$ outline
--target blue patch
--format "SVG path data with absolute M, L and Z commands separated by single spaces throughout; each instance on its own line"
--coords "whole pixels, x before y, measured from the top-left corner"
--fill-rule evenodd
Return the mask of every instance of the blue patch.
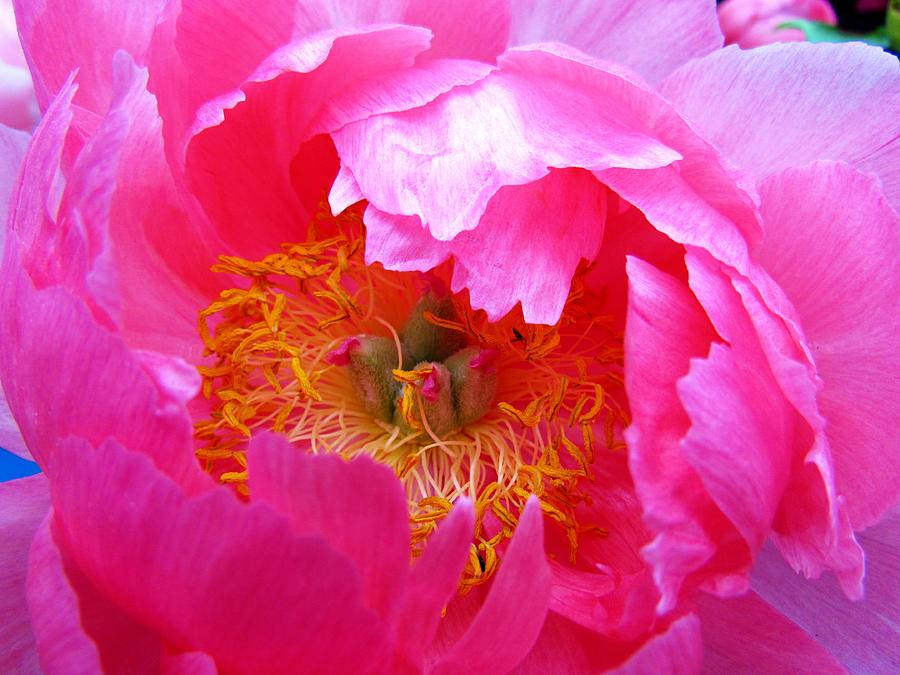
M 41 470 L 38 464 L 20 458 L 4 449 L 0 448 L 0 482 L 7 481 L 36 474 L 40 472 Z

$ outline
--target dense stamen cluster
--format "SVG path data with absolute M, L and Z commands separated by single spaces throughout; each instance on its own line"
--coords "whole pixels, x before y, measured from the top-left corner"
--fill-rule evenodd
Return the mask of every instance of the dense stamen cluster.
M 564 529 L 574 563 L 580 534 L 604 532 L 596 523 L 579 524 L 575 511 L 587 500 L 582 481 L 592 480 L 597 428 L 608 448 L 618 449 L 617 430 L 627 423 L 627 413 L 606 390 L 621 386 L 621 339 L 605 317 L 590 316 L 584 289 L 576 279 L 561 322 L 553 327 L 526 324 L 517 311 L 494 323 L 468 305 L 465 295 L 438 291 L 451 270 L 438 269 L 429 275 L 391 272 L 364 262 L 364 225 L 352 211 L 335 218 L 323 210 L 311 225 L 307 243 L 282 245 L 282 250 L 257 261 L 223 256 L 213 270 L 247 279 L 246 288 L 230 288 L 200 314 L 199 331 L 211 363 L 200 367 L 208 416 L 196 424 L 197 455 L 212 474 L 247 495 L 246 442 L 257 431 L 272 430 L 286 435 L 302 451 L 339 454 L 348 459 L 365 454 L 392 468 L 407 488 L 414 556 L 460 495 L 473 499 L 476 509 L 476 532 L 462 585 L 463 589 L 490 579 L 530 494 L 538 495 L 544 513 Z

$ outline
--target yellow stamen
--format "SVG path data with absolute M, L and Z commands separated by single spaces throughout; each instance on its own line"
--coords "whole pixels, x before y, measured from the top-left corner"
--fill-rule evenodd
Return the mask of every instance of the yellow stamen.
M 246 442 L 253 434 L 270 428 L 313 453 L 336 453 L 348 459 L 365 454 L 393 469 L 408 493 L 413 556 L 418 555 L 459 496 L 466 496 L 475 502 L 475 532 L 461 588 L 462 592 L 492 578 L 528 499 L 537 494 L 544 514 L 564 531 L 574 561 L 580 536 L 599 536 L 602 527 L 579 524 L 575 511 L 588 500 L 580 485 L 594 477 L 595 448 L 594 425 L 603 420 L 606 447 L 620 448 L 616 430 L 627 425 L 627 415 L 601 385 L 621 386 L 621 337 L 579 304 L 586 291 L 577 278 L 560 324 L 550 327 L 525 324 L 519 311 L 493 323 L 469 306 L 465 293 L 451 296 L 457 320 L 447 320 L 425 312 L 427 322 L 465 334 L 471 344 L 499 350 L 496 404 L 482 419 L 438 436 L 421 413 L 421 384 L 434 368 L 402 369 L 402 343 L 395 327 L 402 326 L 425 289 L 416 275 L 392 272 L 364 262 L 364 232 L 358 213 L 348 212 L 334 219 L 323 209 L 311 225 L 309 241 L 282 245 L 281 250 L 258 261 L 223 255 L 213 270 L 246 278 L 247 288 L 225 289 L 198 317 L 198 332 L 211 362 L 199 366 L 203 393 L 211 405 L 210 417 L 195 424 L 198 460 L 221 481 L 247 496 Z M 330 366 L 326 356 L 353 334 L 391 337 L 397 349 L 397 367 L 391 374 L 402 390 L 398 404 L 408 429 L 371 417 L 359 400 L 346 370 Z M 449 264 L 434 272 L 449 280 Z M 318 228 L 330 230 L 328 238 L 315 238 Z

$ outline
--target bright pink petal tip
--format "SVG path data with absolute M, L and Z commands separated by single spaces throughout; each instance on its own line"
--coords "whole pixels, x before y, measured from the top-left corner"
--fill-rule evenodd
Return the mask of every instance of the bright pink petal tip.
M 476 370 L 482 370 L 489 375 L 497 372 L 497 368 L 496 364 L 499 357 L 499 351 L 493 348 L 489 348 L 483 350 L 471 360 L 469 367 Z
M 437 400 L 441 391 L 441 387 L 437 373 L 434 371 L 426 375 L 420 388 L 421 393 L 425 399 L 432 402 Z
M 331 365 L 342 366 L 349 365 L 352 352 L 360 346 L 359 338 L 351 337 L 344 340 L 338 348 L 330 352 L 326 356 L 326 362 Z

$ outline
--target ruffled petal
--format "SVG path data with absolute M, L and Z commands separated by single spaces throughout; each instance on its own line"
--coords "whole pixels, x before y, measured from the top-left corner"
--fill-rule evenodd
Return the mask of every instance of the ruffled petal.
M 265 505 L 242 505 L 223 487 L 200 497 L 187 497 L 142 455 L 130 452 L 111 440 L 94 449 L 74 438 L 60 449 L 57 471 L 51 477 L 59 540 L 91 583 L 126 612 L 161 635 L 168 642 L 208 653 L 223 670 L 238 672 L 295 672 L 299 667 L 313 672 L 329 667 L 342 672 L 377 663 L 387 655 L 386 626 L 361 603 L 359 578 L 350 560 L 327 545 L 320 536 L 292 534 L 287 522 Z
M 29 547 L 49 509 L 50 501 L 47 478 L 41 474 L 11 481 L 0 483 L 0 539 L 4 543 L 0 548 L 0 613 L 5 618 L 0 624 L 0 671 L 14 673 L 40 673 L 37 656 L 35 638 L 26 600 L 26 577 L 29 566 Z
M 449 241 L 461 232 L 475 228 L 493 195 L 504 185 L 522 185 L 546 176 L 550 167 L 580 167 L 596 170 L 612 167 L 649 168 L 667 165 L 681 157 L 657 138 L 628 104 L 629 90 L 614 99 L 616 85 L 627 87 L 622 81 L 601 81 L 595 91 L 585 91 L 554 79 L 515 73 L 493 73 L 473 87 L 459 87 L 425 107 L 390 115 L 380 115 L 347 126 L 333 134 L 338 153 L 371 204 L 384 213 L 419 216 L 430 233 L 439 240 Z M 611 96 L 601 101 L 602 92 Z
M 485 601 L 467 630 L 451 648 L 433 667 L 433 673 L 482 672 L 507 672 L 523 659 L 535 642 L 544 623 L 549 602 L 551 575 L 543 549 L 543 518 L 538 499 L 531 496 L 518 523 L 514 537 L 504 555 L 502 567 L 493 581 Z
M 900 398 L 900 354 L 896 348 L 896 337 L 900 332 L 900 271 L 896 259 L 900 246 L 900 218 L 883 200 L 876 180 L 842 163 L 820 162 L 806 167 L 782 172 L 763 182 L 761 210 L 766 222 L 766 238 L 757 252 L 758 258 L 784 290 L 798 312 L 817 370 L 825 385 L 819 396 L 822 412 L 828 421 L 827 433 L 834 458 L 837 491 L 845 497 L 854 529 L 866 528 L 900 500 L 895 479 L 900 471 L 899 441 L 895 404 Z
M 518 0 L 511 3 L 512 15 L 511 45 L 556 41 L 571 45 L 591 55 L 628 66 L 653 83 L 687 61 L 718 49 L 723 41 L 713 3 L 687 0 L 611 0 L 599 3 L 592 0 Z
M 629 463 L 648 526 L 655 538 L 643 551 L 653 568 L 654 578 L 661 592 L 660 611 L 667 611 L 676 606 L 683 579 L 708 563 L 715 556 L 717 546 L 725 544 L 731 529 L 723 515 L 708 496 L 698 474 L 682 454 L 680 444 L 691 423 L 675 390 L 675 383 L 689 371 L 691 358 L 705 355 L 716 336 L 698 303 L 680 282 L 636 258 L 629 258 L 627 265 L 629 281 L 629 298 L 625 337 L 625 377 L 633 424 L 624 432 L 629 448 Z
M 469 289 L 472 305 L 485 309 L 490 319 L 500 319 L 521 302 L 524 319 L 533 324 L 553 324 L 561 314 L 572 278 L 580 261 L 593 259 L 599 249 L 606 215 L 606 190 L 587 172 L 571 169 L 554 171 L 534 183 L 501 188 L 491 200 L 477 229 L 461 233 L 448 243 L 434 239 L 421 226 L 417 218 L 390 217 L 369 207 L 365 215 L 368 228 L 366 262 L 379 262 L 391 269 L 417 269 L 435 265 L 452 255 L 456 261 L 451 284 L 454 291 Z
M 839 662 L 824 649 L 814 638 L 763 601 L 753 592 L 744 596 L 724 601 L 709 597 L 701 598 L 698 603 L 703 635 L 703 664 L 706 671 L 714 673 L 757 672 L 842 674 L 846 672 Z
M 500 60 L 501 73 L 494 73 L 472 87 L 459 87 L 425 107 L 394 115 L 379 115 L 341 129 L 333 135 L 344 168 L 341 194 L 363 194 L 380 214 L 417 216 L 434 239 L 450 241 L 464 231 L 477 229 L 493 197 L 503 187 L 531 183 L 548 174 L 548 168 L 580 167 L 594 171 L 597 178 L 644 212 L 652 224 L 677 242 L 697 244 L 715 250 L 716 256 L 743 270 L 748 264 L 747 246 L 761 239 L 761 226 L 754 205 L 754 186 L 748 177 L 729 168 L 714 148 L 698 136 L 665 101 L 617 66 L 594 60 L 560 44 L 508 51 Z M 414 245 L 407 220 L 395 245 L 406 253 Z M 424 262 L 443 257 L 429 251 L 414 258 Z M 389 235 L 382 250 L 386 258 L 394 246 Z M 387 232 L 391 224 L 382 216 L 380 226 Z
M 200 356 L 195 327 L 197 307 L 203 305 L 201 293 L 212 294 L 207 264 L 198 261 L 214 261 L 206 246 L 216 249 L 216 238 L 200 217 L 189 230 L 163 153 L 161 132 L 155 102 L 146 90 L 146 71 L 137 68 L 127 54 L 118 52 L 114 62 L 113 100 L 106 116 L 98 119 L 95 131 L 74 158 L 62 190 L 60 164 L 74 108 L 69 105 L 74 89 L 71 85 L 51 104 L 38 128 L 23 165 L 25 183 L 10 205 L 10 228 L 23 243 L 18 252 L 37 285 L 63 284 L 88 304 L 96 318 L 107 327 L 120 329 L 132 345 L 173 351 L 184 357 Z M 176 235 L 180 245 L 171 246 Z
M 701 251 L 689 248 L 687 259 L 691 287 L 727 346 L 714 347 L 707 360 L 694 362 L 691 375 L 677 384 L 693 426 L 685 441 L 685 454 L 697 470 L 710 494 L 755 553 L 771 526 L 777 542 L 794 566 L 815 577 L 828 568 L 836 573 L 850 596 L 861 593 L 862 554 L 853 537 L 843 500 L 836 495 L 830 451 L 814 401 L 815 383 L 782 320 L 763 305 L 755 288 Z M 712 446 L 721 446 L 722 436 L 732 436 L 730 447 L 743 444 L 743 450 L 716 470 Z M 744 419 L 734 419 L 728 430 L 715 431 L 723 399 L 729 401 L 726 410 Z M 723 390 L 715 401 L 706 399 L 711 388 L 730 388 L 728 395 Z M 740 567 L 740 585 L 746 585 L 746 565 Z M 691 441 L 706 435 L 709 439 L 695 448 Z M 699 373 L 712 370 L 712 382 Z M 752 364 L 749 378 L 743 364 Z
M 455 66 L 444 62 L 422 65 L 418 78 L 402 72 L 429 43 L 425 29 L 401 26 L 342 33 L 321 33 L 283 48 L 264 61 L 239 88 L 203 106 L 190 132 L 192 138 L 187 148 L 186 172 L 189 183 L 223 238 L 242 256 L 270 254 L 282 242 L 302 238 L 316 205 L 302 202 L 292 179 L 292 164 L 302 144 L 332 127 L 374 112 L 367 105 L 383 106 L 389 110 L 424 103 L 458 82 L 466 83 L 484 76 L 485 64 Z M 305 164 L 305 192 L 315 187 L 317 201 L 323 197 L 335 176 L 329 165 L 310 164 L 310 156 L 296 159 Z M 361 87 L 359 102 L 349 94 Z M 389 75 L 382 88 L 378 76 Z
M 442 611 L 456 595 L 459 581 L 467 560 L 472 539 L 474 522 L 474 508 L 469 500 L 461 499 L 429 538 L 424 552 L 412 568 L 401 608 L 395 623 L 398 642 L 397 664 L 406 664 L 413 668 L 420 667 L 427 647 L 433 640 L 440 624 Z
M 301 534 L 319 534 L 355 563 L 361 577 L 363 601 L 388 622 L 394 617 L 405 588 L 410 548 L 409 519 L 407 500 L 400 483 L 392 471 L 364 457 L 349 463 L 336 455 L 313 456 L 293 446 L 283 436 L 267 435 L 253 439 L 248 455 L 249 485 L 254 501 L 263 501 L 288 518 L 294 532 Z
M 794 43 L 768 46 L 745 51 L 733 46 L 683 66 L 665 81 L 660 90 L 731 161 L 760 178 L 792 166 L 801 166 L 816 159 L 832 159 L 865 164 L 867 169 L 879 173 L 892 170 L 890 162 L 878 167 L 865 161 L 887 145 L 896 145 L 900 127 L 900 71 L 896 58 L 875 47 L 859 44 L 822 44 Z
M 104 114 L 112 97 L 112 82 L 113 54 L 124 48 L 140 63 L 145 63 L 154 29 L 165 4 L 164 0 L 149 0 L 137 3 L 110 3 L 103 0 L 52 0 L 36 3 L 25 0 L 14 0 L 24 51 L 31 67 L 35 90 L 41 109 L 46 110 L 52 97 L 61 89 L 73 70 L 78 69 L 79 90 L 75 99 L 77 105 L 98 114 Z

